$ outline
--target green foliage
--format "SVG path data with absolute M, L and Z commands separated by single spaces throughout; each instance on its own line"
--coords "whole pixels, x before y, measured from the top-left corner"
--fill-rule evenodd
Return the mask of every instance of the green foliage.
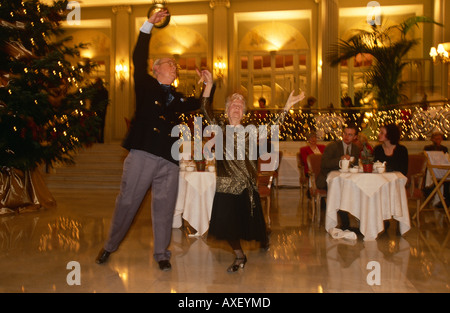
M 372 87 L 377 99 L 381 107 L 385 107 L 389 105 L 398 104 L 402 98 L 402 90 L 404 83 L 401 79 L 402 70 L 408 63 L 404 59 L 408 52 L 419 43 L 419 39 L 413 39 L 407 38 L 407 34 L 412 28 L 420 23 L 433 23 L 442 26 L 441 24 L 435 22 L 430 18 L 422 16 L 415 16 L 407 19 L 398 25 L 385 28 L 377 25 L 372 26 L 370 31 L 362 30 L 355 30 L 355 34 L 347 40 L 340 40 L 329 52 L 328 58 L 332 66 L 337 66 L 342 60 L 346 60 L 361 54 L 368 54 L 373 56 L 374 62 L 370 70 L 366 72 L 366 84 Z
M 373 155 L 371 151 L 367 146 L 368 145 L 364 144 L 363 149 L 361 152 L 361 160 L 363 164 L 369 164 L 373 162 Z
M 85 77 L 94 67 L 93 63 L 79 59 L 80 49 L 85 48 L 84 44 L 69 46 L 71 38 L 62 38 L 63 32 L 61 22 L 66 20 L 68 0 L 55 1 L 50 7 L 35 0 L 28 1 L 14 0 L 0 0 L 0 74 L 2 79 L 0 86 L 0 166 L 11 167 L 22 169 L 32 169 L 43 163 L 50 165 L 55 161 L 72 162 L 71 152 L 81 147 L 95 142 L 100 123 L 94 112 L 87 108 L 88 99 L 92 94 L 92 88 L 86 88 Z

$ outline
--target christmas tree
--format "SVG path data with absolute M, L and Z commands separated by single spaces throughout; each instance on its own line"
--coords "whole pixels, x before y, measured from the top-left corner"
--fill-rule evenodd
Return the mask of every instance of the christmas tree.
M 86 77 L 95 65 L 88 60 L 80 59 L 80 49 L 87 48 L 85 44 L 72 45 L 70 37 L 64 37 L 61 25 L 69 12 L 67 8 L 68 0 L 59 0 L 50 5 L 43 4 L 36 0 L 1 0 L 0 7 L 0 168 L 15 168 L 23 170 L 31 170 L 42 164 L 51 165 L 55 162 L 73 162 L 72 152 L 95 141 L 100 123 L 96 113 L 88 109 L 88 100 L 92 95 L 93 89 Z

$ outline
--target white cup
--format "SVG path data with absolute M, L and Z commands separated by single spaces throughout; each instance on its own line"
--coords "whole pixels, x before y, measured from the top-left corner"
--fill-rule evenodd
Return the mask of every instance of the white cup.
M 208 166 L 208 171 L 210 172 L 214 172 L 215 171 L 215 167 L 213 166 Z
M 350 160 L 344 159 L 343 159 L 339 161 L 339 166 L 342 170 L 343 171 L 348 171 L 350 163 Z
M 377 172 L 380 173 L 384 173 L 385 171 L 385 167 L 377 167 Z

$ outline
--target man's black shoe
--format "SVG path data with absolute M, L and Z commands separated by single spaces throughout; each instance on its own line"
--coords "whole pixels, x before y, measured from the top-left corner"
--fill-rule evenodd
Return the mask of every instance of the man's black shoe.
M 111 253 L 103 249 L 101 249 L 95 261 L 96 261 L 97 264 L 101 264 L 105 263 L 108 259 Z
M 162 260 L 158 262 L 159 266 L 160 269 L 164 271 L 168 271 L 171 270 L 171 265 L 169 261 L 170 260 Z

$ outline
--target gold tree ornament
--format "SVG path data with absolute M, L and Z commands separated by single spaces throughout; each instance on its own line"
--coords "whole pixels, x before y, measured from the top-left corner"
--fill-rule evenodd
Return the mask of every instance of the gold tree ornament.
M 165 5 L 166 5 L 165 1 L 161 3 L 158 3 L 154 2 L 152 6 L 149 10 L 147 16 L 149 18 L 153 15 L 160 11 L 167 10 L 168 15 L 159 22 L 154 24 L 154 27 L 159 28 L 163 28 L 167 26 L 169 24 L 170 20 L 170 13 Z

